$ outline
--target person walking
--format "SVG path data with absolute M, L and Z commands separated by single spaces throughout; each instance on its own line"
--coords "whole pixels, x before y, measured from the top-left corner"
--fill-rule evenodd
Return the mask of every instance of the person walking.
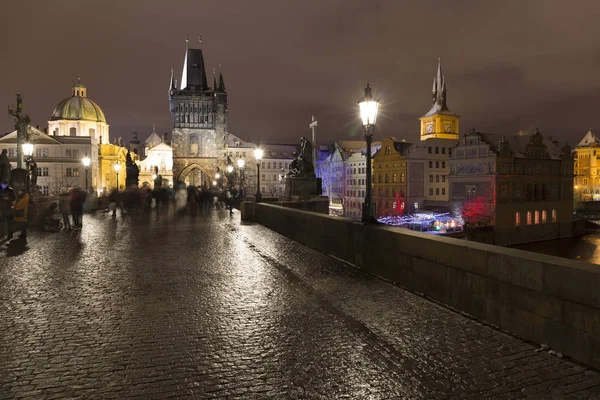
M 17 198 L 16 202 L 14 206 L 14 221 L 19 227 L 21 231 L 20 237 L 25 238 L 27 235 L 27 223 L 29 201 L 30 197 L 24 189 L 18 189 L 17 194 Z M 12 232 L 9 233 L 9 238 L 12 237 Z
M 13 189 L 9 185 L 9 180 L 3 179 L 0 184 L 0 238 L 2 238 L 6 235 L 8 235 L 8 239 L 12 238 L 13 203 L 15 200 L 15 194 Z
M 64 228 L 62 229 L 69 231 L 73 228 L 70 221 L 70 195 L 68 189 L 65 188 L 59 195 L 59 209 L 63 219 Z
M 70 199 L 70 210 L 73 217 L 73 228 L 82 228 L 82 221 L 83 209 L 85 201 L 85 192 L 80 187 L 76 187 L 71 190 Z
M 229 209 L 230 215 L 233 215 L 233 189 L 230 185 L 230 187 L 226 189 L 225 193 L 226 207 Z

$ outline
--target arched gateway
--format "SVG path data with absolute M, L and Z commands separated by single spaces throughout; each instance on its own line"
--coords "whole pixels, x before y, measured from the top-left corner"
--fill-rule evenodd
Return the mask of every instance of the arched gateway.
M 177 175 L 176 180 L 183 182 L 187 185 L 192 185 L 201 186 L 205 185 L 211 186 L 213 177 L 216 172 L 217 171 L 213 172 L 211 166 L 206 165 L 204 166 L 196 162 L 194 162 L 180 169 L 181 172 Z

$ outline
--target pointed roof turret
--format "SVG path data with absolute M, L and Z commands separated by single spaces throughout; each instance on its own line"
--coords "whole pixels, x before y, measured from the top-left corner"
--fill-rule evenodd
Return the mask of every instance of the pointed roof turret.
M 213 68 L 213 90 L 216 91 L 217 89 L 216 72 L 215 68 Z
M 588 147 L 592 145 L 600 145 L 600 139 L 590 128 L 576 147 Z
M 438 56 L 438 64 L 436 74 L 433 81 L 433 87 L 432 91 L 433 99 L 433 106 L 430 110 L 425 116 L 429 116 L 437 114 L 456 115 L 449 110 L 447 106 L 447 91 L 446 86 L 445 77 L 442 72 L 441 60 Z
M 176 82 L 174 78 L 174 71 L 172 67 L 171 69 L 171 73 L 170 82 L 169 91 L 177 89 L 176 88 Z
M 208 88 L 202 49 L 195 49 L 189 48 L 189 37 L 186 40 L 186 52 L 184 60 L 183 70 L 181 79 L 180 90 L 184 90 L 187 89 L 197 91 L 202 91 Z
M 223 93 L 226 92 L 223 75 L 222 72 L 220 72 L 219 77 L 219 82 L 218 91 Z

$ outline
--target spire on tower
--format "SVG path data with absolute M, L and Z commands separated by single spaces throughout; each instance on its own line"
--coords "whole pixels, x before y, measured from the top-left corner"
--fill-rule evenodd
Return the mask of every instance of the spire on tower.
M 180 90 L 184 90 L 188 88 L 193 91 L 203 91 L 208 89 L 202 49 L 198 49 L 190 48 L 189 43 L 189 37 L 186 41 L 186 51 L 182 75 L 180 83 Z
M 215 68 L 213 68 L 213 90 L 216 91 L 217 89 L 216 72 Z
M 447 90 L 446 86 L 445 77 L 442 71 L 441 58 L 438 57 L 438 61 L 436 73 L 433 79 L 432 95 L 433 103 L 433 108 L 425 115 L 428 116 L 433 115 L 439 113 L 454 114 L 450 112 L 447 106 Z
M 170 86 L 169 91 L 177 89 L 176 88 L 176 83 L 174 79 L 174 71 L 172 67 L 171 69 Z

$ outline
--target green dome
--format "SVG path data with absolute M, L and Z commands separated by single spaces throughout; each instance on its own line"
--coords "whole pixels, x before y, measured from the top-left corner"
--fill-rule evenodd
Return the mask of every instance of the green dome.
M 106 118 L 101 108 L 93 101 L 86 97 L 86 87 L 80 83 L 78 83 L 73 86 L 73 93 L 72 97 L 67 98 L 60 102 L 55 109 L 50 120 L 79 120 L 94 121 L 106 123 Z

